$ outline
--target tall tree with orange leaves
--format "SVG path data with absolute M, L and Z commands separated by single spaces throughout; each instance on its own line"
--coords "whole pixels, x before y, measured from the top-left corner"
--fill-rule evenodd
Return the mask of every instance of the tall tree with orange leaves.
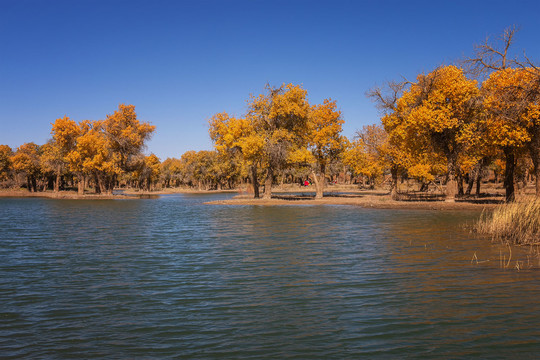
M 540 86 L 539 75 L 529 68 L 505 68 L 492 73 L 482 86 L 486 115 L 483 119 L 484 137 L 489 144 L 502 150 L 505 156 L 505 185 L 507 201 L 512 201 L 514 197 L 514 170 L 516 163 L 516 157 L 521 149 L 528 148 L 535 168 L 536 182 L 536 195 L 540 197 L 540 107 L 539 103 L 540 97 Z
M 469 145 L 473 143 L 470 136 L 475 136 L 477 126 L 475 122 L 480 111 L 479 100 L 479 91 L 475 81 L 467 79 L 460 68 L 453 66 L 443 66 L 426 75 L 419 75 L 416 82 L 401 96 L 397 103 L 397 113 L 401 116 L 388 116 L 383 118 L 386 127 L 397 133 L 403 140 L 408 151 L 417 155 L 421 153 L 434 155 L 443 157 L 446 163 L 447 172 L 446 201 L 454 201 L 458 191 L 456 178 L 460 171 L 460 157 Z
M 254 197 L 259 199 L 259 192 L 258 167 L 264 163 L 265 159 L 263 134 L 256 131 L 255 123 L 249 118 L 238 118 L 231 116 L 225 112 L 213 115 L 209 122 L 209 133 L 216 149 L 219 153 L 232 159 L 240 156 L 242 160 L 249 169 Z
M 0 181 L 4 181 L 8 179 L 9 179 L 10 175 L 11 165 L 11 158 L 13 155 L 12 149 L 7 145 L 0 145 Z
M 130 105 L 120 104 L 117 110 L 112 114 L 107 116 L 101 125 L 102 132 L 105 136 L 108 148 L 115 155 L 118 167 L 124 171 L 130 170 L 132 157 L 141 153 L 145 146 L 145 142 L 149 140 L 155 130 L 155 126 L 151 125 L 146 122 L 140 122 L 136 114 L 134 105 Z
M 44 149 L 45 160 L 54 171 L 56 178 L 54 188 L 55 192 L 59 191 L 60 183 L 61 174 L 66 171 L 68 161 L 67 160 L 67 154 L 75 148 L 77 137 L 80 135 L 81 129 L 77 123 L 66 116 L 65 117 L 56 119 L 51 128 L 52 141 Z
M 26 143 L 18 147 L 17 150 L 11 159 L 12 165 L 15 172 L 26 177 L 27 189 L 31 192 L 37 192 L 37 181 L 40 171 L 40 147 L 31 141 L 30 143 Z
M 307 145 L 308 125 L 308 120 L 310 109 L 307 99 L 307 91 L 297 85 L 285 84 L 277 88 L 266 85 L 266 93 L 256 96 L 252 96 L 248 104 L 248 111 L 244 118 L 231 117 L 226 113 L 215 114 L 210 121 L 210 135 L 218 151 L 227 151 L 231 154 L 238 151 L 250 167 L 255 198 L 259 196 L 257 168 L 261 165 L 266 171 L 266 175 L 263 198 L 270 198 L 275 174 L 286 166 L 290 158 L 291 153 L 301 147 Z
M 308 123 L 310 108 L 307 98 L 307 91 L 297 85 L 289 84 L 284 84 L 278 88 L 266 86 L 267 93 L 252 97 L 248 107 L 247 119 L 252 123 L 258 137 L 256 147 L 262 146 L 262 150 L 266 171 L 266 175 L 263 198 L 267 199 L 271 198 L 273 180 L 275 174 L 286 166 L 291 152 L 307 143 Z
M 323 196 L 326 179 L 326 174 L 327 168 L 331 162 L 337 159 L 344 149 L 344 140 L 341 134 L 343 121 L 341 117 L 341 113 L 337 108 L 336 102 L 329 99 L 325 99 L 322 104 L 312 106 L 310 110 L 307 124 L 308 130 L 308 148 L 312 155 L 314 161 L 312 163 L 312 175 L 316 188 L 316 198 L 322 198 Z

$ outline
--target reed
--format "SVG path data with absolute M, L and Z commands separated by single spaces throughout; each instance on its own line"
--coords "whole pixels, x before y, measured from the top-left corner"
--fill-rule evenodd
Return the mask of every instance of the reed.
M 517 199 L 515 202 L 499 205 L 491 212 L 483 212 L 479 220 L 474 226 L 474 231 L 491 236 L 492 240 L 496 242 L 500 241 L 507 244 L 526 245 L 531 245 L 540 244 L 540 199 L 527 197 Z

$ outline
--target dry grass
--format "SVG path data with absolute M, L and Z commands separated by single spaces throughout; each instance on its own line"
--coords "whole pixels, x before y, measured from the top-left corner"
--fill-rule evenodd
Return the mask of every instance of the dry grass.
M 474 230 L 479 233 L 489 235 L 495 242 L 500 241 L 504 243 L 520 245 L 534 245 L 540 243 L 540 199 L 528 197 L 522 197 L 511 203 L 499 205 L 491 212 L 483 212 L 481 217 L 474 227 Z

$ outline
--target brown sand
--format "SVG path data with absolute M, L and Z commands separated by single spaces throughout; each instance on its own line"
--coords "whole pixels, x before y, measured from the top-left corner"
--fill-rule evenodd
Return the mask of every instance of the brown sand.
M 26 198 L 30 197 L 41 198 L 64 199 L 136 199 L 142 196 L 111 195 L 101 194 L 88 194 L 80 195 L 75 191 L 61 191 L 57 193 L 51 191 L 39 192 L 30 192 L 26 190 L 0 190 L 0 198 L 4 197 L 17 198 Z
M 493 208 L 502 199 L 495 197 L 483 198 L 479 199 L 473 198 L 458 200 L 454 202 L 436 201 L 432 198 L 427 201 L 393 201 L 386 191 L 374 191 L 360 190 L 356 187 L 334 187 L 329 195 L 321 199 L 315 199 L 310 189 L 305 189 L 305 194 L 302 188 L 278 188 L 271 199 L 255 199 L 244 191 L 230 190 L 224 192 L 240 194 L 231 199 L 207 202 L 206 204 L 217 205 L 251 205 L 272 206 L 295 205 L 350 205 L 371 208 L 396 209 L 422 209 L 445 210 L 456 210 Z M 128 199 L 155 198 L 163 194 L 186 193 L 218 193 L 218 191 L 201 191 L 183 188 L 174 188 L 151 192 L 131 190 L 126 190 L 121 194 L 110 195 L 100 194 L 88 194 L 80 195 L 75 191 L 62 191 L 58 193 L 50 191 L 33 193 L 23 189 L 19 190 L 0 190 L 0 197 L 32 197 L 62 199 Z
M 363 195 L 341 196 L 328 196 L 321 199 L 315 199 L 314 197 L 300 196 L 276 196 L 271 199 L 254 199 L 244 195 L 240 195 L 231 199 L 208 202 L 205 204 L 218 205 L 251 205 L 272 206 L 295 205 L 346 205 L 359 206 L 369 208 L 392 209 L 420 209 L 443 210 L 482 210 L 485 208 L 492 208 L 496 205 L 496 201 L 491 202 L 484 200 L 458 200 L 454 202 L 436 201 L 394 201 L 387 195 Z

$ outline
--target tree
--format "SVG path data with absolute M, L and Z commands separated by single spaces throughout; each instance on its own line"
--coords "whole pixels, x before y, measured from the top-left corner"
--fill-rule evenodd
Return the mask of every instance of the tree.
M 308 120 L 310 108 L 307 99 L 307 91 L 297 85 L 289 84 L 284 84 L 278 88 L 266 87 L 267 93 L 252 97 L 248 107 L 247 119 L 252 123 L 258 138 L 253 140 L 258 142 L 257 146 L 262 143 L 262 150 L 264 162 L 266 166 L 266 177 L 263 198 L 271 198 L 271 188 L 275 174 L 286 166 L 291 152 L 303 144 L 307 143 L 306 137 L 308 126 Z
M 391 178 L 391 187 L 390 191 L 392 199 L 396 200 L 398 196 L 397 188 L 399 175 L 405 172 L 411 165 L 411 155 L 405 146 L 404 133 L 395 130 L 402 124 L 405 115 L 402 111 L 408 110 L 406 108 L 398 107 L 398 102 L 404 92 L 411 83 L 406 81 L 399 82 L 389 81 L 384 88 L 376 87 L 367 92 L 367 96 L 373 100 L 382 114 L 381 120 L 387 136 L 386 142 L 383 147 L 384 149 L 384 159 L 390 168 Z
M 172 186 L 179 186 L 181 178 L 181 163 L 179 159 L 175 158 L 168 158 L 160 164 L 160 175 L 162 186 L 167 188 Z
M 141 123 L 137 118 L 134 105 L 130 105 L 120 104 L 118 110 L 111 115 L 107 115 L 106 119 L 101 124 L 101 128 L 106 138 L 107 146 L 115 156 L 116 165 L 124 171 L 130 171 L 131 158 L 141 153 L 147 140 L 149 140 L 156 127 L 145 122 Z
M 11 158 L 13 155 L 12 149 L 7 145 L 0 145 L 0 181 L 4 181 L 9 179 L 12 164 L 11 162 Z
M 505 178 L 506 198 L 509 202 L 514 199 L 514 173 L 518 152 L 525 147 L 529 149 L 535 170 L 536 180 L 536 195 L 540 196 L 540 133 L 540 92 L 538 88 L 538 79 L 532 68 L 507 68 L 493 72 L 483 84 L 482 89 L 484 93 L 484 103 L 487 115 L 484 119 L 485 137 L 490 144 L 501 149 L 505 155 L 506 162 L 505 167 Z
M 363 127 L 362 131 L 357 131 L 355 140 L 350 145 L 344 155 L 344 162 L 352 169 L 355 174 L 359 174 L 367 177 L 370 181 L 372 188 L 376 179 L 382 177 L 385 171 L 390 165 L 387 161 L 386 155 L 388 144 L 388 138 L 387 134 L 382 127 L 374 124 Z
M 40 172 L 40 150 L 39 146 L 32 142 L 26 143 L 18 147 L 16 153 L 12 156 L 11 160 L 13 168 L 16 172 L 25 176 L 26 177 L 27 187 L 30 192 L 37 192 L 37 178 Z
M 61 176 L 64 169 L 65 160 L 62 155 L 61 150 L 54 141 L 50 140 L 41 147 L 40 167 L 44 175 L 48 177 L 54 176 L 55 179 L 53 188 L 54 192 L 59 192 Z
M 487 77 L 490 73 L 497 72 L 503 72 L 507 69 L 516 65 L 516 60 L 511 58 L 510 49 L 514 41 L 515 36 L 518 31 L 516 27 L 509 27 L 504 30 L 501 36 L 492 41 L 488 38 L 482 43 L 475 46 L 474 55 L 463 62 L 468 66 L 468 72 L 481 78 Z M 514 172 L 516 164 L 516 151 L 518 147 L 508 146 L 502 146 L 505 159 L 505 168 L 504 183 L 507 201 L 512 201 L 514 198 Z M 493 87 L 496 80 L 488 81 L 488 87 Z M 493 119 L 494 111 L 488 110 L 490 113 L 489 118 Z M 486 86 L 482 85 L 485 93 Z
M 289 162 L 292 153 L 307 144 L 309 105 L 306 98 L 307 92 L 299 86 L 290 84 L 284 84 L 278 88 L 266 87 L 267 93 L 256 96 L 251 96 L 246 116 L 242 118 L 231 117 L 226 113 L 220 113 L 213 116 L 210 120 L 210 135 L 218 151 L 232 155 L 239 152 L 243 159 L 251 169 L 251 176 L 255 198 L 259 196 L 257 168 L 260 166 L 266 168 L 266 178 L 264 188 L 264 198 L 270 198 L 274 175 L 285 168 Z
M 140 189 L 144 189 L 148 191 L 151 191 L 153 187 L 158 180 L 160 176 L 161 168 L 161 164 L 158 158 L 153 152 L 150 156 L 145 156 L 141 155 L 136 162 L 135 170 L 133 171 L 132 176 L 137 182 L 137 187 Z
M 230 116 L 227 113 L 223 112 L 214 115 L 209 121 L 209 133 L 216 149 L 219 153 L 231 160 L 240 155 L 250 170 L 250 175 L 253 188 L 253 193 L 255 198 L 259 198 L 259 186 L 257 168 L 263 164 L 264 160 L 264 136 L 256 131 L 255 123 L 245 118 L 238 118 Z
M 331 161 L 335 160 L 343 150 L 343 139 L 341 135 L 343 121 L 341 117 L 341 113 L 336 107 L 336 102 L 326 98 L 322 104 L 312 106 L 309 113 L 308 132 L 308 148 L 313 157 L 312 175 L 316 186 L 316 198 L 322 198 L 323 196 L 327 168 Z
M 453 66 L 445 66 L 437 69 L 427 75 L 419 75 L 416 82 L 402 95 L 397 104 L 397 111 L 401 116 L 383 118 L 383 121 L 393 121 L 397 123 L 387 126 L 402 137 L 408 150 L 417 157 L 420 153 L 444 156 L 447 168 L 447 179 L 446 201 L 454 201 L 457 190 L 456 176 L 460 174 L 459 157 L 472 142 L 470 136 L 474 135 L 475 120 L 480 109 L 478 105 L 479 91 L 475 81 L 467 79 L 460 68 Z
M 75 149 L 78 135 L 80 137 L 82 129 L 76 122 L 65 116 L 65 117 L 56 119 L 51 128 L 52 141 L 45 151 L 46 161 L 53 170 L 55 172 L 56 178 L 54 189 L 55 191 L 59 191 L 60 183 L 60 177 L 63 171 L 65 171 L 68 164 L 68 154 Z M 78 174 L 79 182 L 82 185 L 80 177 Z
M 61 149 L 66 152 L 65 158 L 69 165 L 70 170 L 76 173 L 79 180 L 79 193 L 83 194 L 86 176 L 92 176 L 96 184 L 96 193 L 104 192 L 111 194 L 119 176 L 135 169 L 137 157 L 141 155 L 146 142 L 151 136 L 156 127 L 146 123 L 141 123 L 137 118 L 134 106 L 121 104 L 118 110 L 104 120 L 94 121 L 85 120 L 78 125 L 67 118 L 57 120 L 53 126 L 53 138 Z
M 64 158 L 68 165 L 68 169 L 75 174 L 77 178 L 78 194 L 83 196 L 86 183 L 87 176 L 90 175 L 88 160 L 92 151 L 88 148 L 92 146 L 91 138 L 89 139 L 89 132 L 93 129 L 95 122 L 86 119 L 78 124 L 74 122 L 74 121 L 67 126 L 68 131 L 59 133 L 59 138 L 55 138 L 57 132 L 53 124 L 53 140 L 57 141 L 65 153 Z

